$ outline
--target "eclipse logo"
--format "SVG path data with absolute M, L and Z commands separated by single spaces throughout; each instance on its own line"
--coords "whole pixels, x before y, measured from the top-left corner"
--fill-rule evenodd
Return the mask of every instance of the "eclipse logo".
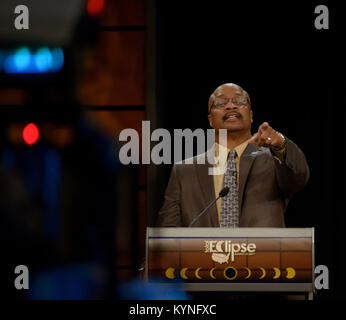
M 224 254 L 230 253 L 232 263 L 234 260 L 234 256 L 237 255 L 254 255 L 256 252 L 256 244 L 252 243 L 246 244 L 248 243 L 234 243 L 230 240 L 205 240 L 205 253 L 226 253 Z

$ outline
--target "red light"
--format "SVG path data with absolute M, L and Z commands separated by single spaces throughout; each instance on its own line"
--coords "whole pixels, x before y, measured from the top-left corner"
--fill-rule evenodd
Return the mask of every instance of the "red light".
M 35 144 L 38 141 L 39 137 L 39 130 L 37 126 L 33 123 L 29 123 L 31 124 L 26 125 L 23 130 L 23 140 L 24 140 L 26 144 L 30 145 L 30 146 Z
M 88 0 L 87 5 L 87 12 L 91 15 L 96 15 L 100 14 L 103 11 L 104 7 L 104 0 Z

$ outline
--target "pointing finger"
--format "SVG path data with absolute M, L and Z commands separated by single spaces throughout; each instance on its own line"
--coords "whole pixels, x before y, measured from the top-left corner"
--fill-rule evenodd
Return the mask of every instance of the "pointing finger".
M 265 122 L 261 124 L 259 128 L 259 132 L 261 132 L 261 133 L 269 128 L 269 123 L 267 122 Z

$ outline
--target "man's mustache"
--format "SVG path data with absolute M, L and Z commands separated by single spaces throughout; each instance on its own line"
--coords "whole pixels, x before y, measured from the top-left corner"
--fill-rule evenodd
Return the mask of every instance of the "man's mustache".
M 225 120 L 231 116 L 233 116 L 231 115 L 238 117 L 236 118 L 241 118 L 242 116 L 242 115 L 235 111 L 233 111 L 225 113 L 224 117 L 223 115 L 223 120 Z

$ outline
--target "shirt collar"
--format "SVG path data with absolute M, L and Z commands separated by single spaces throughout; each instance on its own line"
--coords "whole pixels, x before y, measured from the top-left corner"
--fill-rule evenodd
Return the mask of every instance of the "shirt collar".
M 228 155 L 230 151 L 228 148 L 215 142 L 215 156 L 217 157 L 221 156 L 223 158 L 224 156 L 227 160 Z M 248 144 L 248 140 L 247 140 L 234 148 L 237 154 L 237 157 L 239 157 L 239 159 L 246 148 Z

